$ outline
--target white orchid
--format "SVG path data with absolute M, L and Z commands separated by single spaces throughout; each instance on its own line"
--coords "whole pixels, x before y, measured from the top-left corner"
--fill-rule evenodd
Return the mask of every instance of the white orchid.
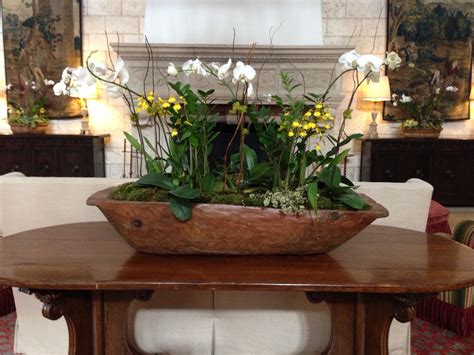
M 413 98 L 407 95 L 406 95 L 403 93 L 399 101 L 402 103 L 408 103 L 413 101 Z
M 402 60 L 396 52 L 392 51 L 393 52 L 388 53 L 384 61 L 384 62 L 388 67 L 391 70 L 393 70 L 399 67 L 402 61 Z
M 130 78 L 129 73 L 125 66 L 125 64 L 122 58 L 118 57 L 113 66 L 114 70 L 108 79 L 110 81 L 117 82 L 122 85 L 124 85 L 128 83 L 129 79 Z
M 64 81 L 61 80 L 60 82 L 56 83 L 53 87 L 54 94 L 57 96 L 64 95 L 68 95 L 69 93 L 69 92 L 66 85 Z
M 227 78 L 229 75 L 229 70 L 231 66 L 232 62 L 231 58 L 229 58 L 228 62 L 225 64 L 217 68 L 217 76 L 219 80 L 223 80 Z
M 97 61 L 90 59 L 92 60 L 88 60 L 88 67 L 91 71 L 91 72 L 100 77 L 102 77 L 106 75 L 108 70 L 107 66 L 105 63 Z
M 435 94 L 438 95 L 440 94 L 441 90 L 440 88 L 436 88 L 435 90 Z
M 13 86 L 11 83 L 8 83 L 6 86 L 6 90 L 11 90 Z
M 458 91 L 459 89 L 455 86 L 454 86 L 450 85 L 452 86 L 447 86 L 445 90 L 448 92 L 452 92 L 454 93 Z
M 47 86 L 52 86 L 56 83 L 52 80 L 44 79 L 44 85 Z
M 248 96 L 246 97 L 254 97 L 255 95 L 255 93 L 254 88 L 252 83 L 248 83 L 247 91 L 246 95 Z
M 178 69 L 176 67 L 173 63 L 169 63 L 169 65 L 167 69 L 167 71 L 168 75 L 173 76 L 177 76 L 178 74 Z
M 384 60 L 379 57 L 375 55 L 369 54 L 365 55 L 362 55 L 358 58 L 356 63 L 357 65 L 357 69 L 359 72 L 363 72 L 367 74 L 371 71 L 374 73 L 380 73 L 381 69 L 384 64 Z
M 339 61 L 340 65 L 341 63 L 344 70 L 355 69 L 357 68 L 357 60 L 362 56 L 359 54 L 354 50 L 347 52 L 340 56 Z
M 80 66 L 76 68 L 65 68 L 62 74 L 62 78 L 60 82 L 56 83 L 53 87 L 54 94 L 58 96 L 61 95 L 68 95 L 72 96 L 79 97 L 81 92 L 91 92 L 96 90 L 96 81 L 94 77 L 90 74 L 88 70 Z
M 210 74 L 203 65 L 201 61 L 198 58 L 194 60 L 189 60 L 185 62 L 182 66 L 182 71 L 187 75 L 196 74 L 201 75 L 206 77 Z
M 255 78 L 256 74 L 256 73 L 255 69 L 251 66 L 250 65 L 246 65 L 242 62 L 241 61 L 237 62 L 235 67 L 233 71 L 233 80 L 232 78 L 233 83 L 237 83 L 239 81 L 243 83 L 247 83 L 251 81 Z

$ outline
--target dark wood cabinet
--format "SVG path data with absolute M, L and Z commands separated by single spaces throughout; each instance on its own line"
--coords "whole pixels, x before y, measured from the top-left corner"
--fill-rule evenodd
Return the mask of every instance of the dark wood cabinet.
M 87 177 L 105 177 L 105 166 L 104 145 L 108 135 L 21 135 L 0 135 L 0 175 L 14 171 L 19 171 L 29 176 Z
M 362 140 L 361 165 L 361 181 L 370 181 L 403 182 L 411 178 L 420 178 L 432 184 L 434 188 L 433 198 L 446 206 L 474 206 L 474 139 L 424 139 L 389 138 L 385 139 L 370 139 Z

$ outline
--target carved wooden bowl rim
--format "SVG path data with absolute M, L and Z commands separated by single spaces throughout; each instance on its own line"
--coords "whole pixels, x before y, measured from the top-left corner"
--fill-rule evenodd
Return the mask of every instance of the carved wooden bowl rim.
M 246 206 L 223 204 L 217 204 L 195 203 L 193 205 L 193 209 L 198 209 L 205 212 L 210 212 L 218 210 L 234 211 L 237 213 L 242 210 L 251 211 L 268 215 L 281 215 L 282 213 L 280 209 L 266 207 Z M 126 203 L 132 205 L 146 205 L 169 206 L 169 202 L 143 201 L 137 201 L 117 200 L 110 198 L 111 192 L 116 187 L 110 187 L 96 192 L 87 199 L 87 205 L 100 207 L 100 205 L 104 203 L 111 204 L 122 204 Z M 387 209 L 377 202 L 364 194 L 359 194 L 371 208 L 364 210 L 318 210 L 318 216 L 325 214 L 364 214 L 368 216 L 374 216 L 374 219 L 386 217 L 390 214 Z M 316 214 L 311 210 L 306 210 L 308 217 L 312 218 Z M 305 216 L 286 215 L 285 218 L 300 218 Z

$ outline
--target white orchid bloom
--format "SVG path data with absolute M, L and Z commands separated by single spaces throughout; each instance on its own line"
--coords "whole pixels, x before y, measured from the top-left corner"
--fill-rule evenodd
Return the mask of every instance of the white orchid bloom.
M 66 84 L 65 85 L 64 81 L 59 81 L 61 82 L 56 83 L 53 87 L 54 94 L 57 96 L 64 95 L 68 95 L 69 92 L 68 92 Z
M 101 77 L 106 75 L 108 70 L 107 66 L 105 63 L 93 60 L 89 60 L 88 62 L 88 66 L 91 71 L 96 75 Z
M 347 52 L 340 56 L 339 61 L 340 65 L 341 63 L 344 70 L 355 69 L 357 68 L 357 61 L 360 57 L 361 55 L 359 54 L 354 50 Z
M 459 89 L 455 86 L 451 86 L 453 85 L 446 87 L 445 91 L 446 90 L 448 92 L 452 92 L 454 93 L 458 91 Z
M 393 52 L 388 53 L 384 61 L 384 62 L 388 67 L 391 70 L 393 70 L 399 67 L 402 61 L 402 60 L 396 52 L 392 51 Z
M 6 90 L 11 90 L 13 86 L 13 84 L 9 83 L 6 85 Z
M 362 55 L 358 58 L 356 63 L 357 65 L 357 70 L 360 72 L 369 73 L 369 71 L 371 71 L 375 73 L 381 71 L 382 67 L 384 64 L 384 60 L 379 57 L 375 55 L 369 54 L 365 55 Z
M 109 84 L 105 86 L 109 97 L 116 99 L 121 97 L 123 92 L 121 88 L 115 85 Z
M 255 93 L 254 88 L 252 83 L 248 83 L 247 92 L 247 97 L 254 97 L 255 95 Z
M 217 76 L 219 80 L 223 80 L 226 79 L 229 75 L 229 70 L 231 66 L 232 62 L 231 58 L 229 58 L 228 62 L 225 64 L 217 68 Z
M 178 69 L 176 67 L 173 63 L 169 63 L 169 65 L 167 69 L 167 71 L 168 75 L 173 76 L 177 76 L 178 74 Z
M 413 100 L 410 96 L 403 94 L 402 95 L 400 101 L 402 103 L 408 103 L 413 101 Z
M 203 65 L 201 61 L 198 59 L 194 59 L 196 60 L 189 60 L 185 62 L 182 66 L 182 70 L 186 75 L 195 74 L 206 76 L 210 75 L 210 74 Z
M 231 80 L 235 83 L 239 81 L 243 83 L 249 82 L 254 79 L 256 75 L 256 71 L 253 67 L 249 65 L 245 65 L 243 62 L 239 61 L 240 62 L 237 62 L 235 67 L 233 71 L 233 80 Z
M 54 81 L 46 79 L 44 79 L 44 85 L 47 86 L 52 86 L 56 83 Z
M 115 80 L 118 80 L 120 84 L 127 84 L 130 78 L 129 73 L 125 66 L 125 64 L 122 58 L 118 57 L 114 65 L 116 76 Z
M 435 94 L 438 95 L 440 94 L 441 89 L 440 88 L 436 88 L 435 90 Z

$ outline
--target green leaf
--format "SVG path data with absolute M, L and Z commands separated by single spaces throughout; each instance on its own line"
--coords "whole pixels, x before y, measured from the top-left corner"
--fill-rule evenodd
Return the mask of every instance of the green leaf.
M 257 162 L 257 153 L 251 148 L 246 145 L 244 147 L 244 155 L 246 166 L 249 172 L 250 171 L 254 168 L 254 167 Z
M 271 173 L 272 171 L 272 166 L 270 163 L 266 162 L 262 162 L 254 166 L 252 170 L 250 172 L 250 180 L 251 182 L 255 182 L 265 177 Z
M 307 189 L 307 193 L 308 199 L 314 211 L 317 212 L 318 189 L 318 185 L 317 182 L 312 182 L 308 184 Z
M 137 139 L 127 132 L 123 132 L 126 138 L 133 147 L 136 150 L 140 152 L 144 152 L 144 149 L 138 141 Z
M 347 149 L 337 155 L 331 162 L 328 166 L 331 167 L 335 166 L 340 163 L 343 162 L 348 155 L 350 151 L 350 149 Z
M 150 173 L 140 178 L 136 183 L 136 184 L 141 185 L 146 185 L 157 186 L 166 190 L 172 190 L 174 187 L 171 178 L 167 176 L 160 173 Z
M 190 219 L 191 219 L 192 215 L 192 206 L 189 200 L 177 198 L 178 197 L 171 196 L 170 199 L 170 207 L 173 214 L 176 218 L 177 220 L 181 222 L 185 222 Z
M 192 188 L 188 186 L 180 186 L 175 189 L 171 190 L 169 193 L 174 196 L 178 197 L 182 199 L 187 199 L 189 200 L 194 199 L 199 196 L 199 191 L 196 189 Z
M 336 197 L 335 200 L 344 204 L 354 209 L 359 210 L 363 209 L 365 205 L 365 203 L 363 199 L 356 193 L 352 190 L 348 190 L 343 194 L 339 196 Z
M 336 166 L 330 167 L 329 166 L 322 170 L 320 174 L 319 175 L 318 180 L 326 185 L 326 186 L 337 187 L 340 185 L 341 179 L 341 173 L 339 168 L 336 164 Z
M 202 191 L 205 193 L 209 193 L 213 191 L 216 184 L 216 177 L 210 172 L 208 172 L 204 177 L 202 183 Z

